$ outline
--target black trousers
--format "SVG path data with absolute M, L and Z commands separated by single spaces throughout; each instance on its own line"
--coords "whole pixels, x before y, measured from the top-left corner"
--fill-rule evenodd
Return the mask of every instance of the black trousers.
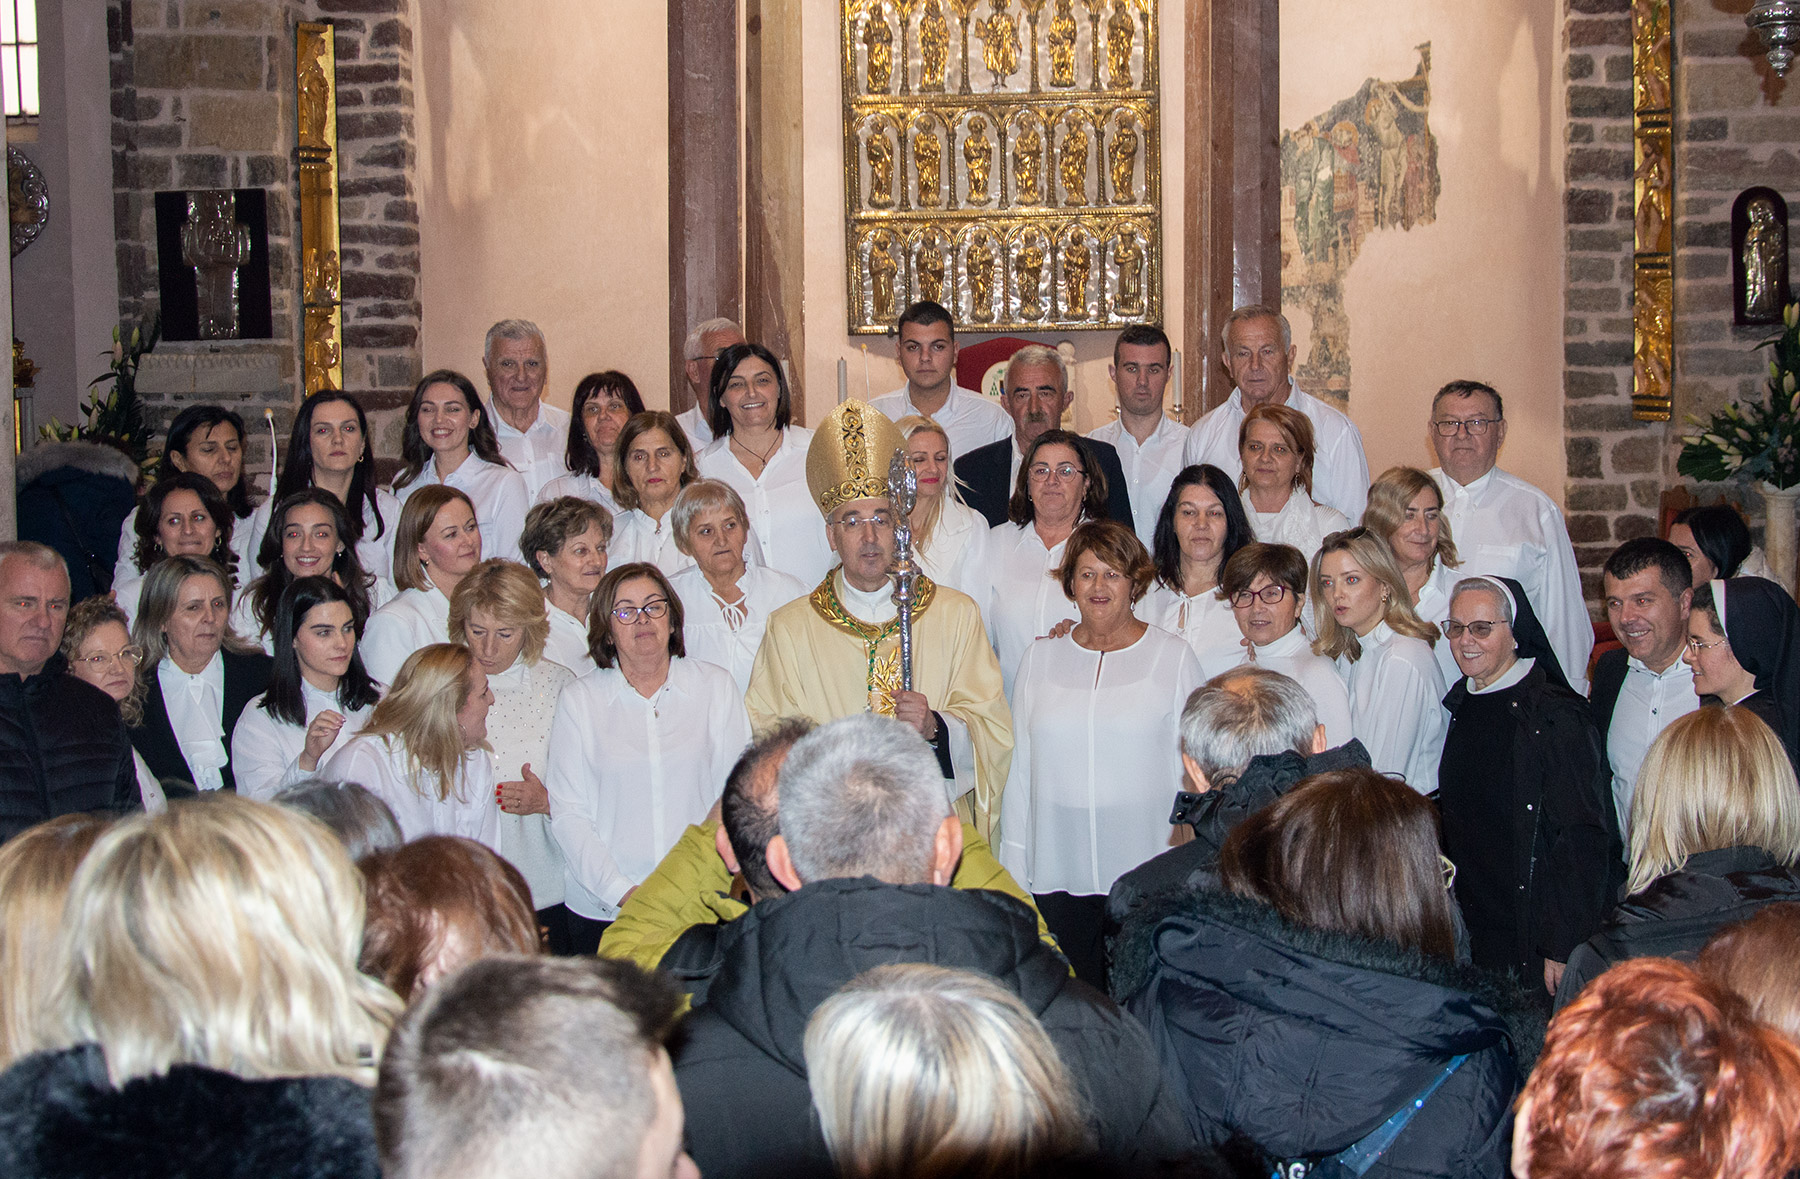
M 1054 935 L 1079 979 L 1103 991 L 1107 991 L 1107 966 L 1104 933 L 1106 894 L 1078 895 L 1063 892 L 1034 894 L 1034 899 L 1050 931 Z
M 591 956 L 597 953 L 602 936 L 612 922 L 587 918 L 571 910 L 565 910 L 567 914 L 568 948 L 564 956 Z

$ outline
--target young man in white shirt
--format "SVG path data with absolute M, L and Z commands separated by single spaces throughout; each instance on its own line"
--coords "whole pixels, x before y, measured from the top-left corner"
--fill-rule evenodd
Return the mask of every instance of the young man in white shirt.
M 533 322 L 509 318 L 490 327 L 484 347 L 484 366 L 490 393 L 488 408 L 503 456 L 523 475 L 532 502 L 545 483 L 568 472 L 565 459 L 570 413 L 541 401 L 547 378 L 547 351 L 543 334 Z
M 910 305 L 898 320 L 898 360 L 907 378 L 907 385 L 873 400 L 872 405 L 894 422 L 912 414 L 929 417 L 945 429 L 954 460 L 980 447 L 1011 436 L 1014 424 L 999 403 L 955 384 L 956 345 L 951 314 L 938 303 L 923 301 Z
M 1474 381 L 1452 381 L 1437 392 L 1432 405 L 1432 441 L 1441 465 L 1430 472 L 1443 494 L 1443 517 L 1449 524 L 1463 562 L 1457 571 L 1459 578 L 1491 575 L 1511 578 L 1522 584 L 1572 688 L 1586 693 L 1587 667 L 1594 637 L 1573 549 L 1561 511 L 1544 491 L 1496 467 L 1497 454 L 1507 435 L 1501 396 L 1490 386 Z
M 1297 354 L 1288 320 L 1278 312 L 1265 306 L 1251 305 L 1232 310 L 1222 330 L 1223 360 L 1236 388 L 1229 398 L 1195 423 L 1185 448 L 1185 464 L 1211 463 L 1237 481 L 1242 472 L 1239 444 L 1240 428 L 1249 410 L 1265 404 L 1285 405 L 1305 415 L 1313 425 L 1316 452 L 1313 479 L 1313 498 L 1358 522 L 1365 507 L 1370 479 L 1361 434 L 1346 415 L 1296 387 L 1289 373 Z
M 740 326 L 729 318 L 715 318 L 704 321 L 693 328 L 684 342 L 685 380 L 695 403 L 677 415 L 677 420 L 688 437 L 692 450 L 696 453 L 715 439 L 711 423 L 714 406 L 710 390 L 713 367 L 717 356 L 728 347 L 746 342 Z
M 1108 443 L 1116 450 L 1128 485 L 1134 529 L 1146 547 L 1153 548 L 1156 522 L 1175 476 L 1182 470 L 1189 429 L 1166 416 L 1164 404 L 1172 354 L 1169 339 L 1159 326 L 1144 324 L 1127 326 L 1118 336 L 1109 373 L 1117 393 L 1118 419 L 1091 432 L 1087 437 Z
M 1608 558 L 1602 575 L 1608 620 L 1624 649 L 1607 651 L 1596 664 L 1591 696 L 1594 718 L 1605 744 L 1621 831 L 1627 830 L 1636 776 L 1651 743 L 1672 721 L 1700 707 L 1692 668 L 1681 658 L 1688 639 L 1688 621 L 1693 595 L 1690 565 L 1680 549 L 1664 539 L 1648 537 L 1627 541 Z

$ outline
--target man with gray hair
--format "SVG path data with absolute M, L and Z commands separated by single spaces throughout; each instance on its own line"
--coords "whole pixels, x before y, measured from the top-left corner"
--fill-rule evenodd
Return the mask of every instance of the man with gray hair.
M 779 832 L 767 846 L 768 870 L 788 893 L 761 901 L 720 931 L 720 965 L 703 1002 L 694 1009 L 676 1059 L 676 1077 L 689 1113 L 688 1145 L 703 1173 L 731 1175 L 827 1172 L 830 1162 L 811 1110 L 802 1040 L 812 1010 L 843 985 L 873 966 L 917 962 L 978 971 L 1015 993 L 1042 1022 L 1082 1093 L 1090 1122 L 1090 1140 L 1109 1161 L 1147 1165 L 1180 1156 L 1191 1140 L 1166 1092 L 1146 1034 L 1103 995 L 1071 977 L 1065 959 L 1039 940 L 1031 908 L 1004 893 L 947 888 L 962 850 L 963 828 L 951 810 L 937 756 L 912 726 L 880 715 L 858 714 L 824 724 L 794 744 L 779 775 Z
M 714 440 L 711 422 L 714 405 L 710 389 L 713 366 L 718 355 L 726 348 L 745 342 L 744 333 L 735 321 L 721 317 L 703 321 L 691 330 L 684 343 L 685 381 L 695 403 L 677 415 L 677 420 L 687 435 L 692 449 L 696 452 Z
M 1025 447 L 1045 431 L 1058 427 L 1072 400 L 1067 369 L 1059 352 L 1040 345 L 1026 345 L 1013 355 L 1006 371 L 1001 403 L 1014 422 L 1013 435 L 954 458 L 955 475 L 965 486 L 965 501 L 994 527 L 1007 522 L 1008 503 L 1019 478 Z M 1088 439 L 1107 484 L 1109 517 L 1130 527 L 1134 524 L 1124 472 L 1115 448 L 1107 442 Z
M 1192 789 L 1178 794 L 1170 822 L 1191 826 L 1192 838 L 1123 875 L 1114 885 L 1107 900 L 1107 926 L 1114 932 L 1145 899 L 1165 891 L 1193 885 L 1216 866 L 1221 845 L 1234 827 L 1312 774 L 1371 765 L 1367 752 L 1357 739 L 1330 750 L 1309 692 L 1289 677 L 1265 668 L 1241 666 L 1216 677 L 1190 694 L 1181 718 L 1181 759 Z
M 117 705 L 107 693 L 70 673 L 67 659 L 59 650 L 70 605 L 70 579 L 62 556 L 46 545 L 28 541 L 0 542 L 0 843 L 44 820 L 70 813 L 105 810 L 126 812 L 140 805 L 132 751 Z
M 1239 443 L 1240 428 L 1249 410 L 1264 405 L 1285 405 L 1303 414 L 1312 424 L 1315 446 L 1313 478 L 1314 498 L 1358 522 L 1366 505 L 1370 479 L 1361 433 L 1345 414 L 1298 388 L 1290 374 L 1297 353 L 1288 321 L 1278 310 L 1257 304 L 1234 309 L 1226 319 L 1221 335 L 1224 365 L 1236 387 L 1230 397 L 1194 424 L 1184 453 L 1186 465 L 1209 463 L 1222 469 L 1236 482 L 1242 473 Z
M 570 413 L 542 400 L 547 378 L 547 352 L 544 337 L 537 325 L 524 319 L 505 319 L 491 326 L 484 347 L 484 367 L 490 392 L 489 411 L 503 456 L 523 475 L 532 501 L 549 480 L 569 473 L 565 461 Z

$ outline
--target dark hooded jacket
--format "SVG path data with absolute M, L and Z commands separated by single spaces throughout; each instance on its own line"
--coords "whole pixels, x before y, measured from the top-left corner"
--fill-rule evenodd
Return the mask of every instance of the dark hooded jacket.
M 1800 901 L 1800 871 L 1782 865 L 1769 853 L 1760 847 L 1735 847 L 1693 854 L 1678 871 L 1664 875 L 1622 902 L 1611 914 L 1602 930 L 1577 948 L 1570 957 L 1555 1000 L 1558 1010 L 1574 999 L 1588 982 L 1619 962 L 1638 957 L 1672 957 L 1691 960 L 1718 929 L 1749 918 L 1769 904 Z
M 1510 979 L 1409 953 L 1385 942 L 1292 926 L 1263 904 L 1205 889 L 1153 901 L 1133 916 L 1115 947 L 1115 983 L 1130 994 L 1125 1006 L 1148 1027 L 1166 1078 L 1197 1136 L 1214 1145 L 1241 1133 L 1277 1159 L 1323 1158 L 1358 1142 L 1418 1094 L 1457 1054 L 1469 1057 L 1429 1099 L 1367 1175 L 1503 1179 L 1508 1174 L 1512 1097 L 1542 1043 L 1543 1025 L 1530 999 Z
M 1041 941 L 1031 909 L 1004 893 L 920 885 L 898 886 L 862 878 L 826 880 L 760 903 L 719 930 L 722 964 L 704 1000 L 690 1015 L 673 1063 L 685 1106 L 688 1149 L 706 1179 L 829 1174 L 828 1156 L 812 1110 L 802 1047 L 806 1023 L 817 1006 L 854 977 L 878 965 L 928 963 L 986 974 L 1017 995 L 1041 1021 L 1088 1105 L 1100 1156 L 1116 1160 L 1178 1158 L 1193 1145 L 1162 1082 L 1143 1029 L 1099 992 L 1072 978 L 1065 960 Z
M 125 812 L 141 804 L 131 749 L 116 703 L 104 692 L 68 673 L 66 659 L 58 652 L 36 676 L 0 675 L 0 843 L 39 822 L 65 814 L 92 811 Z
M 101 1049 L 92 1045 L 26 1057 L 0 1076 L 0 1175 L 19 1179 L 379 1179 L 369 1090 L 347 1079 L 334 1077 L 247 1079 L 209 1068 L 180 1064 L 161 1076 L 136 1079 L 116 1089 L 109 1082 Z

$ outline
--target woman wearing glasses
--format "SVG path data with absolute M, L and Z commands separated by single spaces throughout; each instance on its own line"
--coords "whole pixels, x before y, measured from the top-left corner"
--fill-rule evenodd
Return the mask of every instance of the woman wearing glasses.
M 684 657 L 681 602 L 664 574 L 652 564 L 637 561 L 611 570 L 595 592 L 590 619 L 590 654 L 597 667 L 561 691 L 552 722 L 544 783 L 549 794 L 552 828 L 566 863 L 564 902 L 569 911 L 574 952 L 592 954 L 622 903 L 654 868 L 689 824 L 700 823 L 723 791 L 726 775 L 750 737 L 749 721 L 737 683 L 723 667 Z
M 1800 610 L 1778 584 L 1761 578 L 1745 577 L 1697 584 L 1689 620 L 1689 642 L 1682 658 L 1694 669 L 1695 691 L 1702 699 L 1740 706 L 1759 716 L 1776 733 L 1793 762 L 1800 749 Z
M 1239 449 L 1243 472 L 1241 485 L 1248 514 L 1257 539 L 1265 543 L 1292 545 L 1310 560 L 1327 534 L 1349 527 L 1350 521 L 1340 512 L 1313 499 L 1314 434 L 1309 418 L 1286 405 L 1262 405 L 1248 412 L 1239 430 Z
M 1439 771 L 1439 800 L 1445 851 L 1457 868 L 1455 891 L 1465 917 L 1475 966 L 1513 972 L 1526 986 L 1539 982 L 1554 995 L 1571 951 L 1598 930 L 1624 879 L 1622 848 L 1602 742 L 1584 699 L 1571 690 L 1542 626 L 1518 582 L 1481 576 L 1456 583 L 1444 632 L 1464 676 L 1444 697 L 1451 719 Z
M 146 687 L 139 671 L 145 652 L 132 643 L 125 612 L 103 595 L 84 599 L 69 610 L 64 629 L 61 649 L 72 674 L 107 693 L 119 706 L 122 719 L 128 727 L 140 723 Z M 139 787 L 145 809 L 152 813 L 166 808 L 166 798 L 161 785 L 134 748 L 133 755 Z
M 1330 659 L 1316 653 L 1301 623 L 1308 573 L 1305 557 L 1294 547 L 1254 542 L 1243 547 L 1226 562 L 1221 574 L 1220 592 L 1230 604 L 1246 650 L 1241 662 L 1278 672 L 1298 682 L 1312 696 L 1318 721 L 1326 730 L 1328 748 L 1344 744 L 1353 737 L 1349 699 L 1346 687 Z
M 1075 612 L 1056 575 L 1063 562 L 1065 545 L 1078 524 L 1086 520 L 1108 518 L 1106 477 L 1097 466 L 1088 442 L 1071 432 L 1051 428 L 1026 446 L 1008 510 L 1009 522 L 992 528 L 986 556 L 987 572 L 982 612 L 1000 663 L 1007 699 L 1012 700 L 1018 666 L 1029 645 Z

